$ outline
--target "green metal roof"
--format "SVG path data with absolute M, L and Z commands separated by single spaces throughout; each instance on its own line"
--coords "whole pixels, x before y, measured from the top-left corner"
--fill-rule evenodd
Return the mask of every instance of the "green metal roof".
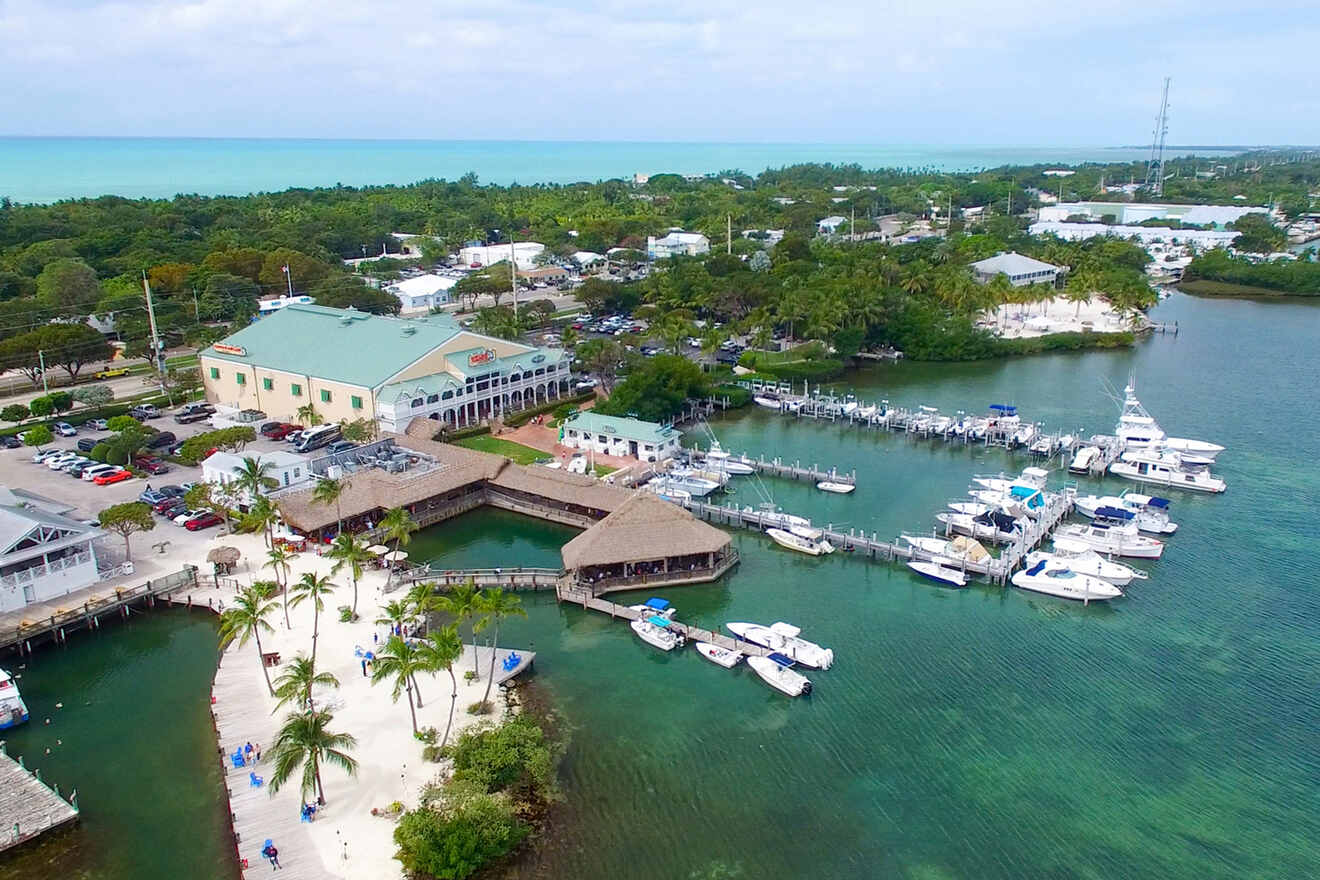
M 564 423 L 564 427 L 595 434 L 613 435 L 659 444 L 681 436 L 682 432 L 671 425 L 665 425 L 629 418 L 604 415 L 588 410 L 574 415 Z
M 298 304 L 285 307 L 226 338 L 218 345 L 242 348 L 243 354 L 207 347 L 201 356 L 374 388 L 461 331 L 460 327 L 448 314 L 409 319 L 373 315 L 355 310 Z
M 461 383 L 449 374 L 442 372 L 428 375 L 414 379 L 391 383 L 382 387 L 379 393 L 380 399 L 392 401 L 401 395 L 411 396 L 418 392 L 429 394 L 441 393 L 445 390 L 463 388 Z

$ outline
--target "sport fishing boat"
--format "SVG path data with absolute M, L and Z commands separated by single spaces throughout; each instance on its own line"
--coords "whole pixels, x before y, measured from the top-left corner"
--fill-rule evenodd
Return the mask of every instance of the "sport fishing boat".
M 827 480 L 816 482 L 816 488 L 820 490 L 836 494 L 850 494 L 856 489 L 854 484 L 837 481 Z
M 1033 551 L 1025 557 L 1025 565 L 1030 567 L 1042 559 L 1052 559 L 1061 561 L 1076 572 L 1101 579 L 1120 587 L 1125 587 L 1134 580 L 1144 580 L 1148 578 L 1147 573 L 1122 563 L 1103 557 L 1087 544 L 1057 536 L 1053 541 L 1053 553 L 1040 550 Z
M 814 556 L 818 556 L 832 552 L 834 548 L 828 541 L 821 539 L 814 539 L 795 532 L 777 528 L 768 528 L 765 533 L 778 544 L 792 550 Z
M 789 696 L 795 697 L 811 693 L 812 683 L 804 676 L 792 670 L 793 660 L 781 654 L 775 653 L 767 657 L 747 657 L 747 663 L 759 677 L 772 687 Z
M 630 610 L 636 611 L 643 617 L 654 615 L 672 620 L 677 610 L 666 600 L 654 596 L 642 604 L 629 606 Z
M 1118 496 L 1083 496 L 1075 499 L 1075 508 L 1078 513 L 1089 518 L 1113 521 L 1132 521 L 1139 530 L 1145 533 L 1171 535 L 1177 531 L 1178 525 L 1170 520 L 1168 511 L 1170 503 L 1167 499 L 1126 490 Z
M 1010 581 L 1017 588 L 1084 602 L 1109 600 L 1124 595 L 1118 587 L 1106 581 L 1074 571 L 1063 561 L 1041 558 L 1025 569 L 1019 570 L 1011 576 Z
M 718 440 L 712 439 L 711 447 L 705 455 L 705 462 L 708 469 L 720 471 L 730 475 L 750 475 L 755 473 L 755 469 L 740 458 L 736 458 L 721 448 Z
M 1223 493 L 1226 489 L 1225 481 L 1211 474 L 1207 465 L 1191 463 L 1177 452 L 1159 452 L 1154 450 L 1124 452 L 1119 460 L 1110 465 L 1110 473 L 1135 481 L 1210 493 Z
M 1104 555 L 1136 558 L 1157 559 L 1161 557 L 1165 547 L 1162 541 L 1139 534 L 1135 525 L 1113 525 L 1093 522 L 1088 524 L 1064 524 L 1055 531 L 1055 540 L 1062 538 L 1077 541 Z
M 699 641 L 695 643 L 696 649 L 701 656 L 710 661 L 725 668 L 731 668 L 738 664 L 744 657 L 742 653 L 728 649 L 706 642 Z
M 913 560 L 905 563 L 908 568 L 928 579 L 958 587 L 965 587 L 967 582 L 966 575 L 959 569 L 954 566 L 954 561 L 940 557 L 935 557 L 928 561 Z
M 833 664 L 834 652 L 809 641 L 800 638 L 800 629 L 788 623 L 776 622 L 768 627 L 754 623 L 740 622 L 728 622 L 724 626 L 738 638 L 782 654 L 796 662 L 812 668 L 827 669 Z
M 1224 450 L 1224 446 L 1204 441 L 1168 436 L 1135 396 L 1134 382 L 1130 380 L 1124 391 L 1124 398 L 1121 412 L 1115 433 L 1126 448 L 1131 450 L 1164 449 L 1196 457 L 1208 463 Z
M 1082 446 L 1074 455 L 1069 465 L 1069 471 L 1074 474 L 1088 474 L 1092 468 L 1101 457 L 1101 450 L 1094 446 Z
M 669 628 L 671 621 L 667 618 L 652 614 L 647 617 L 631 621 L 630 626 L 636 635 L 644 641 L 653 646 L 665 651 L 669 651 L 684 644 L 683 636 Z
M 793 526 L 810 527 L 812 522 L 807 518 L 790 514 L 775 509 L 775 504 L 771 501 L 760 503 L 756 509 L 746 505 L 742 509 L 744 513 L 756 513 L 763 525 L 772 525 L 779 528 L 789 529 Z
M 10 675 L 6 670 L 0 669 L 0 729 L 11 728 L 29 721 L 29 712 L 16 684 Z
M 691 497 L 703 497 L 721 488 L 721 483 L 695 476 L 674 475 L 673 473 L 651 479 L 651 484 L 658 484 L 655 490 L 658 494 L 668 493 L 677 495 L 680 491 L 686 493 Z
M 685 504 L 691 500 L 692 496 L 688 490 L 672 487 L 667 479 L 660 477 L 647 482 L 642 488 L 668 501 L 680 504 Z

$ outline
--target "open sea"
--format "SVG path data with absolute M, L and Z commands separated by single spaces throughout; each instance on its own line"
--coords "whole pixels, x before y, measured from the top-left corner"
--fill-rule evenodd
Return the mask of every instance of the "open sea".
M 968 170 L 1012 164 L 1144 161 L 1147 149 L 1094 146 L 1056 147 L 1026 146 L 608 142 L 166 138 L 0 137 L 0 195 L 27 204 L 112 194 L 132 198 L 170 198 L 176 194 L 235 195 L 307 187 L 406 184 L 429 178 L 455 179 L 474 171 L 482 183 L 573 183 L 664 172 L 703 174 L 737 169 L 751 174 L 800 162 L 856 163 L 871 169 L 886 167 Z M 1223 151 L 1197 150 L 1203 156 Z
M 664 590 L 684 620 L 715 628 L 730 620 L 789 621 L 837 654 L 832 670 L 808 673 L 817 687 L 809 698 L 791 700 L 769 689 L 748 668 L 719 669 L 688 649 L 668 656 L 638 641 L 623 622 L 524 593 L 528 617 L 503 626 L 502 642 L 537 652 L 535 678 L 570 729 L 560 804 L 544 841 L 508 869 L 509 877 L 717 880 L 790 877 L 927 880 L 1305 878 L 1320 876 L 1320 581 L 1314 561 L 1320 450 L 1320 304 L 1290 300 L 1260 302 L 1175 296 L 1155 309 L 1155 319 L 1180 323 L 1179 336 L 1154 336 L 1128 351 L 1059 354 L 977 363 L 876 365 L 849 374 L 839 385 L 867 398 L 975 411 L 1002 401 L 1054 429 L 1110 432 L 1118 410 L 1100 388 L 1136 374 L 1140 398 L 1169 432 L 1225 444 L 1217 471 L 1230 485 L 1223 496 L 1172 494 L 1179 533 L 1123 600 L 1090 606 L 982 584 L 954 591 L 917 578 L 901 565 L 871 563 L 842 552 L 820 559 L 793 554 L 748 531 L 734 534 L 743 564 L 720 583 Z M 179 612 L 163 612 L 38 655 L 20 681 L 36 719 L 53 714 L 56 723 L 10 733 L 11 752 L 37 757 L 55 735 L 65 744 L 34 764 L 63 788 L 78 786 L 85 812 L 78 849 L 22 871 L 0 868 L 0 878 L 46 876 L 232 878 L 224 849 L 212 838 L 223 825 L 205 697 L 214 661 L 214 624 Z M 1026 456 L 788 418 L 753 408 L 714 421 L 725 448 L 858 469 L 859 488 L 851 497 L 822 494 L 806 483 L 764 481 L 787 511 L 888 536 L 929 530 L 946 502 L 965 493 L 971 475 L 1021 469 Z M 559 549 L 574 530 L 485 509 L 418 534 L 409 550 L 447 566 L 559 565 Z M 753 485 L 739 477 L 733 501 L 757 503 Z M 1083 491 L 1131 484 L 1082 479 Z

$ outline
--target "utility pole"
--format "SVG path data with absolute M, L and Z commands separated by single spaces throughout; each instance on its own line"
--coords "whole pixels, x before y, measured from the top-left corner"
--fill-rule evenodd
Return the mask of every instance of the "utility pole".
M 196 288 L 194 285 L 192 291 L 194 301 L 195 321 L 200 322 L 198 299 Z
M 726 253 L 731 255 L 731 213 L 726 216 Z
M 43 391 L 43 394 L 49 395 L 44 358 L 44 350 L 39 350 L 38 352 Z
M 286 277 L 289 299 L 293 298 L 293 292 L 290 267 L 286 263 L 282 268 Z
M 855 229 L 855 205 L 851 207 L 850 216 L 850 240 L 856 243 L 857 239 Z
M 517 275 L 517 269 L 515 248 L 513 232 L 511 228 L 510 233 L 510 252 L 511 274 L 511 288 L 513 303 L 513 311 L 515 326 L 517 325 L 518 309 L 518 295 L 516 275 Z
M 157 372 L 161 391 L 164 393 L 164 359 L 161 350 L 151 291 L 145 270 L 142 270 L 142 277 L 147 306 L 152 342 L 152 363 Z

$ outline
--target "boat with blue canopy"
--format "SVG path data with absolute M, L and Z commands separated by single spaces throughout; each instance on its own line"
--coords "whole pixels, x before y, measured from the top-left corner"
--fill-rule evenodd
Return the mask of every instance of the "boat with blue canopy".
M 772 687 L 789 696 L 795 697 L 812 692 L 812 683 L 805 677 L 789 668 L 795 663 L 791 658 L 777 652 L 764 657 L 756 656 L 748 656 L 747 663 L 761 679 Z

